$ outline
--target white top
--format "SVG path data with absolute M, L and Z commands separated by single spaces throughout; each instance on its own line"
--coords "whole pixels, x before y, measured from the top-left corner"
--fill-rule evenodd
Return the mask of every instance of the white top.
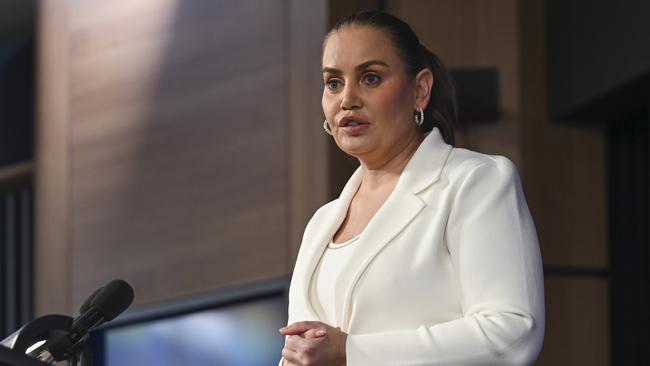
M 349 260 L 336 281 L 331 281 L 336 288 L 334 295 L 342 304 L 340 329 L 347 333 L 346 352 L 348 366 L 413 365 L 443 366 L 528 365 L 533 363 L 541 349 L 545 325 L 542 263 L 535 230 L 514 164 L 504 157 L 487 155 L 448 146 L 435 128 L 424 140 L 406 166 L 394 190 L 365 228 L 354 258 Z M 289 323 L 305 320 L 322 320 L 309 297 L 310 286 L 314 281 L 317 267 L 333 236 L 345 219 L 350 203 L 361 182 L 362 172 L 359 168 L 349 180 L 339 198 L 320 208 L 307 225 L 293 273 L 289 297 Z
M 341 278 L 347 274 L 341 269 L 353 263 L 348 263 L 355 258 L 355 253 L 362 243 L 359 235 L 347 241 L 340 243 L 335 243 L 331 241 L 321 258 L 316 270 L 310 288 L 310 298 L 320 319 L 324 319 L 327 324 L 340 327 L 342 323 L 343 298 L 336 295 L 336 283 L 352 280 L 350 278 Z

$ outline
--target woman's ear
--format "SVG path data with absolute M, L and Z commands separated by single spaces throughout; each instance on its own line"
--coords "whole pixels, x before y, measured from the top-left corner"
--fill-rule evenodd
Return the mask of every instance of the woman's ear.
M 430 99 L 431 92 L 433 85 L 434 81 L 432 72 L 427 68 L 425 68 L 416 75 L 415 81 L 416 83 L 415 98 L 416 106 L 421 108 L 426 109 Z

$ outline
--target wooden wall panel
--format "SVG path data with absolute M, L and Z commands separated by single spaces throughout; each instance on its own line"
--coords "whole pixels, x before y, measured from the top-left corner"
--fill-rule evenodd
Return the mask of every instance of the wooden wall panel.
M 289 146 L 289 198 L 290 202 L 288 251 L 287 272 L 290 273 L 293 269 L 305 226 L 315 211 L 329 199 L 328 165 L 329 159 L 328 153 L 329 137 L 322 129 L 323 114 L 321 103 L 322 86 L 321 59 L 322 41 L 328 25 L 328 0 L 312 0 L 308 2 L 301 0 L 290 0 L 289 58 L 288 62 L 289 70 Z
M 72 139 L 71 199 L 72 303 L 79 304 L 95 288 L 113 277 L 123 277 L 135 286 L 137 303 L 149 303 L 286 274 L 287 208 L 287 165 L 286 146 L 287 94 L 285 90 L 287 41 L 285 31 L 288 18 L 282 0 L 265 2 L 193 1 L 140 1 L 136 2 L 70 1 L 70 124 Z
M 448 68 L 476 68 L 489 67 L 497 69 L 499 76 L 499 120 L 494 123 L 482 124 L 472 124 L 465 127 L 456 129 L 457 145 L 487 153 L 504 155 L 513 160 L 521 170 L 523 164 L 519 141 L 519 132 L 521 123 L 519 113 L 519 71 L 518 48 L 517 0 L 497 0 L 493 1 L 471 0 L 444 0 L 428 1 L 406 0 L 387 1 L 387 10 L 403 19 L 412 26 L 420 38 L 422 44 L 438 55 Z
M 37 77 L 38 81 L 35 150 L 35 178 L 34 182 L 35 198 L 35 315 L 41 315 L 47 313 L 67 313 L 70 308 L 71 279 L 69 247 L 69 179 L 70 161 L 69 136 L 68 68 L 67 5 L 64 1 L 39 1 L 38 28 Z
M 609 287 L 607 279 L 597 278 L 571 278 L 547 277 L 545 282 L 546 302 L 546 332 L 544 345 L 539 358 L 535 365 L 550 365 L 600 366 L 610 365 L 610 360 Z
M 522 137 L 522 152 L 525 164 L 522 174 L 529 205 L 535 220 L 546 265 L 565 267 L 608 268 L 606 196 L 606 148 L 604 130 L 600 126 L 559 123 L 552 121 L 548 115 L 544 27 L 544 0 L 520 2 L 522 91 L 521 98 L 523 124 Z
M 41 3 L 39 26 L 39 113 L 37 167 L 37 313 L 73 313 L 90 292 L 112 278 L 121 277 L 134 284 L 137 304 L 152 303 L 286 275 L 291 271 L 304 226 L 310 216 L 327 198 L 327 139 L 322 130 L 320 67 L 321 43 L 327 21 L 326 0 L 306 4 L 298 0 L 248 1 L 215 1 L 145 0 L 134 2 L 65 0 Z
M 546 268 L 568 268 L 568 273 L 580 274 L 583 269 L 608 269 L 605 174 L 606 164 L 604 136 L 602 129 L 589 126 L 559 124 L 551 120 L 548 115 L 546 72 L 544 0 L 519 1 L 521 84 L 521 115 L 524 122 L 522 130 L 522 155 L 525 163 L 522 175 L 529 205 L 536 224 L 544 261 Z M 546 276 L 547 326 L 545 342 L 538 365 L 610 365 L 609 278 L 589 274 L 595 272 L 582 272 L 582 277 Z

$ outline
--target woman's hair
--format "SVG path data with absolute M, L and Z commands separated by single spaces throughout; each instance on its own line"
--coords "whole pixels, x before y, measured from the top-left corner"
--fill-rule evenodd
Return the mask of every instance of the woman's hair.
M 453 127 L 457 121 L 457 105 L 454 85 L 448 71 L 437 56 L 420 43 L 419 39 L 413 30 L 407 23 L 392 15 L 381 11 L 362 11 L 348 16 L 337 22 L 328 33 L 325 40 L 333 33 L 347 26 L 367 26 L 386 32 L 395 48 L 399 53 L 406 67 L 406 72 L 414 78 L 424 68 L 430 69 L 434 81 L 428 106 L 424 109 L 425 121 L 421 127 L 422 132 L 429 132 L 435 127 L 439 128 L 444 139 L 448 143 L 454 145 Z

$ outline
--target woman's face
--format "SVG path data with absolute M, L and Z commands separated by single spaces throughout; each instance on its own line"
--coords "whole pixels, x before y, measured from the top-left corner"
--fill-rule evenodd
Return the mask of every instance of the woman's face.
M 374 28 L 361 26 L 347 26 L 331 34 L 325 44 L 322 61 L 324 86 L 322 100 L 322 107 L 336 143 L 345 152 L 362 160 L 380 161 L 403 148 L 420 134 L 413 119 L 416 106 L 416 79 L 407 75 L 404 64 L 387 35 L 382 31 Z

